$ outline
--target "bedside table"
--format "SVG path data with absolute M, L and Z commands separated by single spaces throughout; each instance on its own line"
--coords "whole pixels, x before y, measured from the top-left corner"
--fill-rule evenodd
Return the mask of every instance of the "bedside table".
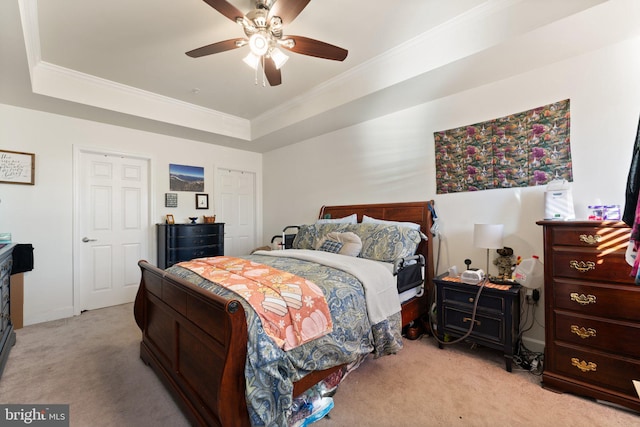
M 473 330 L 466 340 L 481 345 L 503 351 L 506 365 L 506 370 L 511 373 L 513 356 L 516 349 L 520 319 L 520 292 L 521 286 L 497 285 L 489 283 L 483 288 L 479 298 Z M 462 283 L 457 279 L 449 278 L 447 273 L 433 279 L 437 296 L 437 330 L 438 338 L 443 341 L 445 334 L 454 338 L 464 336 L 469 328 L 473 312 L 473 308 L 479 285 L 470 285 Z M 443 344 L 439 343 L 439 348 L 444 348 Z

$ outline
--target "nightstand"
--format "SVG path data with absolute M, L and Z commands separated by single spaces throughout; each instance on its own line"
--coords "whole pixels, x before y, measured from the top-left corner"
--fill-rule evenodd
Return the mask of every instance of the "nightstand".
M 513 356 L 516 349 L 519 332 L 520 314 L 520 292 L 521 286 L 497 285 L 489 283 L 482 290 L 478 302 L 473 330 L 466 340 L 481 345 L 503 351 L 506 365 L 506 370 L 511 373 Z M 472 285 L 461 283 L 459 279 L 449 278 L 447 273 L 434 279 L 435 290 L 437 295 L 437 333 L 440 340 L 444 341 L 445 334 L 453 338 L 460 337 L 466 334 L 469 328 L 472 317 L 473 307 L 479 287 L 479 285 Z M 444 348 L 443 344 L 439 343 L 439 348 Z

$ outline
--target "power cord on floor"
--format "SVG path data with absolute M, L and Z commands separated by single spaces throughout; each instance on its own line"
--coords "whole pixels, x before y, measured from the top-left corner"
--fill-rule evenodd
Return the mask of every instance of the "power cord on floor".
M 524 303 L 524 309 L 522 326 L 520 329 L 517 341 L 518 345 L 516 352 L 513 357 L 513 360 L 515 364 L 524 370 L 528 371 L 532 374 L 538 376 L 542 374 L 544 366 L 544 352 L 535 352 L 527 348 L 524 344 L 522 339 L 525 332 L 531 329 L 537 321 L 535 315 L 535 309 L 534 305 Z M 532 310 L 530 325 L 526 326 L 529 321 L 529 311 Z

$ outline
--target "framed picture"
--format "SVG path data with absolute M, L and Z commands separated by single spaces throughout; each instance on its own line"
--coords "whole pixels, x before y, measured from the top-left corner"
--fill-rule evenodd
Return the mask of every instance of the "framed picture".
M 31 153 L 17 152 L 14 151 L 0 150 L 0 183 L 22 184 L 29 185 L 34 185 L 35 169 L 35 154 Z
M 204 191 L 204 167 L 193 166 L 173 164 L 169 164 L 170 191 L 189 191 L 193 192 Z
M 209 207 L 208 194 L 203 194 L 199 193 L 197 194 L 196 195 L 196 209 L 208 209 Z
M 175 224 L 174 216 L 171 214 L 167 214 L 166 217 L 166 224 L 171 224 L 169 225 Z

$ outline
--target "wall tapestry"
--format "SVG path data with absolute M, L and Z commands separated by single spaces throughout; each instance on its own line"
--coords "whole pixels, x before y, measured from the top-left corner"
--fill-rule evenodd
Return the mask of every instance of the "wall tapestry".
M 434 133 L 435 147 L 437 194 L 504 188 L 544 185 L 555 179 L 563 179 L 573 182 L 570 143 L 570 100 L 568 99 L 541 107 L 476 124 Z

